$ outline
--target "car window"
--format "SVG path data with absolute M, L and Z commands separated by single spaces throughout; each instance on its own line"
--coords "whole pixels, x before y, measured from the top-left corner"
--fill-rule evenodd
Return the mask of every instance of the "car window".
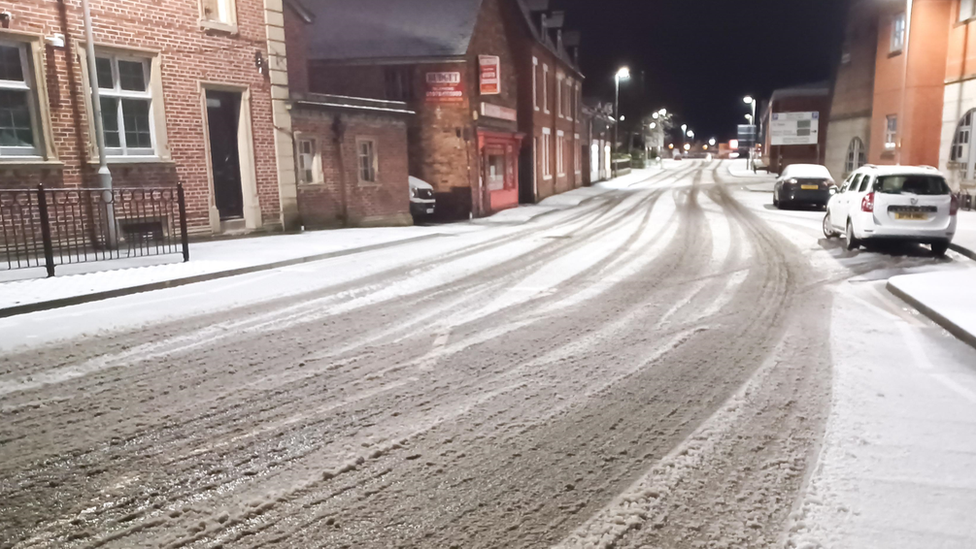
M 874 191 L 885 194 L 900 194 L 905 193 L 919 195 L 941 195 L 950 194 L 950 189 L 942 176 L 926 175 L 895 175 L 879 177 L 874 186 Z
M 870 180 L 869 176 L 866 175 L 862 177 L 859 189 L 859 192 L 864 192 L 868 189 L 868 185 Z
M 852 179 L 850 183 L 845 190 L 845 192 L 854 192 L 857 190 L 859 183 L 862 179 L 863 176 L 859 175 L 855 175 Z

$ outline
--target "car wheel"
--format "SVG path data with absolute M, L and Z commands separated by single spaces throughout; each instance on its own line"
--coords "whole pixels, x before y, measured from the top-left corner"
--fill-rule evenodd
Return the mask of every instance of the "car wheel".
M 780 203 L 778 199 L 778 195 L 775 190 L 774 192 L 773 199 L 773 205 L 774 207 L 778 208 L 780 207 Z
M 827 239 L 831 239 L 837 237 L 838 235 L 834 230 L 831 223 L 830 218 L 829 211 L 824 217 L 822 225 L 823 233 Z
M 934 255 L 941 258 L 945 256 L 949 248 L 949 243 L 935 243 L 931 245 L 931 249 Z
M 849 250 L 855 250 L 859 248 L 860 244 L 859 240 L 855 237 L 852 222 L 848 219 L 846 232 L 847 248 Z

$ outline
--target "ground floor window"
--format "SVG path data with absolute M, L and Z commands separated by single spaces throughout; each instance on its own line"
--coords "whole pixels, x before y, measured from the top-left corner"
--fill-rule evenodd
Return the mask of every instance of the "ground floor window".
M 370 139 L 357 139 L 359 170 L 359 179 L 360 183 L 376 183 L 377 162 L 375 146 L 375 142 Z
M 505 157 L 503 152 L 499 151 L 489 153 L 487 157 L 488 185 L 489 190 L 494 191 L 504 190 L 505 186 Z
M 299 182 L 303 184 L 310 184 L 317 183 L 321 181 L 318 149 L 316 140 L 309 138 L 299 138 L 297 142 L 298 152 L 297 159 L 299 171 Z
M 956 130 L 950 151 L 950 161 L 961 163 L 968 163 L 970 155 L 970 143 L 972 136 L 974 110 L 970 110 L 961 120 Z
M 551 156 L 551 134 L 548 128 L 543 129 L 541 158 L 543 178 L 548 179 L 552 177 Z
M 556 152 L 557 174 L 562 177 L 565 173 L 564 161 L 565 151 L 565 139 L 563 131 L 557 131 Z
M 38 156 L 38 124 L 35 110 L 36 98 L 33 75 L 30 66 L 30 45 L 26 43 L 8 42 L 0 42 L 0 156 Z
M 106 154 L 119 156 L 126 155 L 150 156 L 155 154 L 152 109 L 153 95 L 150 81 L 152 77 L 150 60 L 144 58 L 109 55 L 98 55 L 96 59 L 96 80 L 99 88 L 101 112 L 105 138 Z
M 846 173 L 850 173 L 856 170 L 865 164 L 866 164 L 866 149 L 863 142 L 860 138 L 856 137 L 850 142 L 847 154 Z

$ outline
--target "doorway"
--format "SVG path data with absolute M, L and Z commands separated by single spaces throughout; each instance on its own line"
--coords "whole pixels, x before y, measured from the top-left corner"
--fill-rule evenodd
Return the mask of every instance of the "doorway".
M 211 165 L 213 177 L 214 204 L 219 213 L 220 221 L 239 219 L 244 218 L 244 197 L 241 171 L 239 133 L 241 98 L 241 92 L 206 90 L 206 98 Z

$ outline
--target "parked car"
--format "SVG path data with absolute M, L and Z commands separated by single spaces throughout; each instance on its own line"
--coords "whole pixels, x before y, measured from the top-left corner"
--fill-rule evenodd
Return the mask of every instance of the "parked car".
M 825 208 L 831 197 L 830 188 L 835 185 L 834 180 L 825 166 L 813 164 L 794 164 L 786 167 L 775 183 L 773 197 L 773 205 L 778 208 L 783 209 L 787 207 L 806 206 L 812 205 L 821 208 Z
M 410 211 L 415 220 L 435 214 L 435 207 L 436 201 L 434 195 L 434 189 L 432 185 L 416 177 L 409 176 L 410 204 Z
M 850 175 L 830 201 L 823 223 L 823 231 L 826 237 L 845 236 L 848 249 L 855 249 L 863 244 L 884 239 L 929 244 L 937 257 L 945 254 L 955 234 L 959 204 L 942 174 L 933 167 L 879 166 L 868 165 L 861 168 Z

